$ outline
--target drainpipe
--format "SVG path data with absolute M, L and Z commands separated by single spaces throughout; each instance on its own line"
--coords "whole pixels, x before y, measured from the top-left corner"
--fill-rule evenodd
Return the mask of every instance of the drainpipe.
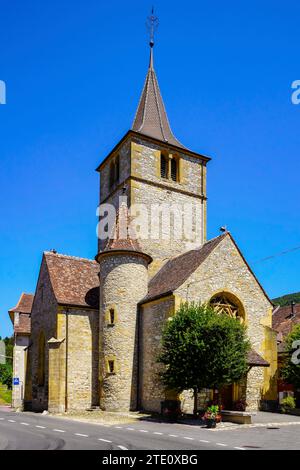
M 65 364 L 66 362 L 65 371 L 65 413 L 68 409 L 68 338 L 68 315 L 69 311 L 67 307 L 66 312 L 66 332 L 65 336 L 66 340 L 66 355 Z
M 141 310 L 140 305 L 138 305 L 137 312 L 137 373 L 136 385 L 137 389 L 136 394 L 136 404 L 137 412 L 140 408 L 140 333 L 141 329 L 140 325 L 141 319 Z

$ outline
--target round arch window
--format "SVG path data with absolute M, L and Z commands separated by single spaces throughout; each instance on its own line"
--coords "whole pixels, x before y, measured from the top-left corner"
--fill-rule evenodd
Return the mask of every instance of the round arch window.
M 215 295 L 210 301 L 210 305 L 214 308 L 215 311 L 221 314 L 225 314 L 233 318 L 235 318 L 242 323 L 244 323 L 245 317 L 244 311 L 243 307 L 241 303 L 236 297 L 231 294 L 223 292 Z

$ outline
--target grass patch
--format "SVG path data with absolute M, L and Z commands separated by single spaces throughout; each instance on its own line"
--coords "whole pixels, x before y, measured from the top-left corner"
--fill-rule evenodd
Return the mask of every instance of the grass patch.
M 11 404 L 12 395 L 12 391 L 10 390 L 5 390 L 0 382 L 0 405 L 4 405 Z

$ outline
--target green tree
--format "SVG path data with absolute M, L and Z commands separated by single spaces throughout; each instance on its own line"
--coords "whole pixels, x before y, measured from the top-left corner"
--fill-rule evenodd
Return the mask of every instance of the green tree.
M 197 410 L 197 393 L 202 388 L 220 388 L 225 385 L 239 381 L 247 373 L 247 354 L 251 346 L 246 335 L 246 328 L 235 319 L 223 314 L 219 314 L 209 306 L 198 304 L 183 304 L 173 317 L 169 319 L 163 331 L 162 342 L 162 351 L 157 360 L 165 366 L 161 376 L 163 383 L 166 387 L 179 393 L 184 390 L 193 389 L 194 393 L 194 415 Z
M 286 337 L 285 341 L 286 347 L 285 346 L 286 356 L 281 371 L 281 375 L 284 381 L 295 386 L 295 388 L 300 388 L 300 324 L 296 324 L 291 333 Z
M 0 383 L 4 384 L 2 385 L 7 385 L 8 389 L 12 389 L 12 366 L 9 364 L 0 364 Z

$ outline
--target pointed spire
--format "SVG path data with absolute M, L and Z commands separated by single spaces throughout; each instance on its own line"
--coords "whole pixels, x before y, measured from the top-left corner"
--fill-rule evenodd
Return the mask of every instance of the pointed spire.
M 185 148 L 174 136 L 171 129 L 162 97 L 160 91 L 154 67 L 154 56 L 153 52 L 154 42 L 154 32 L 158 25 L 158 19 L 154 15 L 153 8 L 152 10 L 152 14 L 148 19 L 148 24 L 150 31 L 150 55 L 149 66 L 144 86 L 135 117 L 132 127 L 132 130 L 179 147 Z

